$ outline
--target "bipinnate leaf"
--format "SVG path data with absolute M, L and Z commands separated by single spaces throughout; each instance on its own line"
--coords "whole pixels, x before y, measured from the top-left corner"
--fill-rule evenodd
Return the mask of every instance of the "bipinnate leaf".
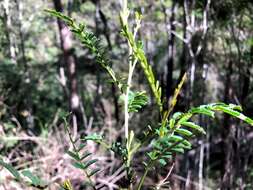
M 46 12 L 60 19 L 65 22 L 68 26 L 70 30 L 81 42 L 85 47 L 87 47 L 90 52 L 94 55 L 95 55 L 96 62 L 107 71 L 114 83 L 116 83 L 118 87 L 122 92 L 125 85 L 126 84 L 121 83 L 121 81 L 117 79 L 116 75 L 112 69 L 111 66 L 111 62 L 108 58 L 106 49 L 105 49 L 101 43 L 101 40 L 95 36 L 92 32 L 89 32 L 84 24 L 78 24 L 71 18 L 61 13 L 54 10 L 51 10 L 47 9 Z

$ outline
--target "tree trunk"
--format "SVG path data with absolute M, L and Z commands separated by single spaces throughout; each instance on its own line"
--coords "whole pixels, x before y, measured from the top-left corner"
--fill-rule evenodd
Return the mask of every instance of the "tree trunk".
M 233 157 L 234 153 L 233 146 L 233 135 L 234 137 L 233 130 L 234 126 L 229 125 L 229 116 L 225 113 L 224 118 L 222 136 L 224 146 L 222 146 L 223 148 L 223 159 L 224 157 L 223 164 L 224 168 L 223 169 L 223 176 L 222 180 L 221 189 L 230 189 L 232 185 L 233 181 Z M 225 103 L 229 103 L 230 102 L 231 94 L 231 86 L 230 88 L 231 82 L 231 76 L 233 72 L 233 70 L 232 65 L 233 65 L 232 61 L 229 61 L 229 63 L 226 76 L 224 97 L 224 101 Z
M 72 126 L 76 126 L 78 122 L 82 122 L 81 121 L 80 113 L 81 115 L 80 106 L 80 99 L 78 93 L 78 84 L 76 70 L 76 62 L 73 51 L 74 51 L 72 47 L 72 37 L 71 33 L 65 24 L 59 19 L 57 19 L 60 35 L 61 48 L 63 52 L 64 60 L 64 64 L 60 66 L 61 75 L 63 78 L 64 66 L 67 70 L 68 74 L 68 86 L 69 92 L 68 96 L 69 102 L 69 110 L 73 115 L 72 120 L 71 122 Z M 53 0 L 56 11 L 61 12 L 63 12 L 63 7 L 61 1 L 62 0 Z
M 8 52 L 9 56 L 14 63 L 16 63 L 16 55 L 14 43 L 14 37 L 12 31 L 11 33 L 11 29 L 12 23 L 10 13 L 10 1 L 8 0 L 4 0 L 3 3 L 3 23 L 5 28 L 5 32 L 7 40 L 8 40 L 9 50 Z
M 182 43 L 182 47 L 183 45 L 182 52 L 180 58 L 180 76 L 177 83 L 179 83 L 184 74 L 185 74 L 188 63 L 187 48 L 188 48 L 186 43 L 183 40 Z M 186 15 L 184 7 L 183 8 L 183 39 L 187 39 L 187 32 L 186 27 L 187 29 Z
M 176 30 L 174 23 L 175 19 L 176 5 L 176 1 L 173 0 L 171 9 L 171 13 L 169 25 L 169 34 L 168 51 L 168 55 L 169 55 L 168 59 L 167 66 L 166 89 L 166 94 L 167 102 L 172 95 L 173 93 L 173 68 L 174 62 L 175 46 L 174 48 L 175 40 L 175 35 L 171 32 Z
M 23 11 L 23 5 L 21 1 L 15 0 L 17 12 L 18 12 L 18 30 L 20 41 L 20 48 L 22 60 L 22 63 L 24 67 L 24 68 L 26 72 L 28 68 L 27 64 L 27 61 L 25 53 L 25 41 L 23 32 L 22 28 L 23 16 L 22 9 Z

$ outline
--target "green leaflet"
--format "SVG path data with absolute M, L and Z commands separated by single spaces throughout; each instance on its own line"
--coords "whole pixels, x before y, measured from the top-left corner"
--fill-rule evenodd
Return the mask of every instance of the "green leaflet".
M 84 165 L 84 168 L 82 169 L 85 169 L 89 167 L 91 165 L 97 162 L 98 160 L 99 159 L 95 159 L 87 161 Z
M 253 120 L 239 112 L 242 111 L 241 107 L 233 104 L 217 103 L 210 103 L 212 104 L 202 105 L 198 107 L 192 108 L 187 112 L 184 113 L 180 112 L 175 112 L 169 120 L 165 122 L 165 125 L 160 124 L 158 128 L 155 128 L 154 132 L 157 136 L 157 139 L 153 139 L 152 145 L 153 149 L 148 155 L 151 160 L 158 160 L 158 161 L 166 155 L 170 156 L 176 153 L 183 153 L 187 149 L 191 149 L 191 144 L 188 140 L 193 137 L 198 133 L 205 134 L 205 131 L 202 126 L 200 126 L 195 123 L 189 120 L 195 115 L 200 114 L 213 118 L 215 117 L 215 111 L 221 111 L 232 116 L 240 119 L 252 125 L 253 125 Z
M 164 160 L 166 159 L 160 159 L 158 160 L 161 165 L 164 166 L 168 163 Z
M 93 170 L 87 175 L 90 177 L 94 175 L 101 170 L 98 168 Z
M 228 105 L 231 109 L 236 110 L 242 112 L 243 111 L 241 106 L 240 105 L 230 104 Z
M 75 152 L 68 150 L 67 149 L 66 153 L 75 160 L 79 161 L 80 159 L 79 155 Z
M 184 146 L 182 147 L 191 147 L 191 143 L 189 141 L 185 140 L 184 139 L 184 138 L 178 135 L 174 135 L 170 136 L 168 140 L 176 143 L 180 143 L 177 145 L 183 144 Z
M 80 169 L 84 170 L 82 169 L 84 169 L 84 164 L 79 162 L 75 162 L 72 164 L 75 168 Z
M 159 157 L 158 156 L 156 151 L 154 151 L 147 153 L 147 154 L 151 160 L 155 160 Z
M 184 148 L 179 148 L 175 147 L 170 150 L 177 153 L 182 153 L 183 155 L 184 151 Z
M 181 141 L 184 139 L 180 136 L 176 135 L 171 135 L 173 136 L 169 136 L 168 139 L 170 141 L 179 142 L 177 141 Z
M 181 122 L 181 125 L 191 128 L 199 132 L 199 133 L 206 134 L 205 130 L 200 126 L 192 122 Z
M 189 141 L 185 140 L 181 142 L 183 143 L 181 144 L 183 144 L 187 147 L 191 147 L 191 145 L 192 145 Z
M 95 133 L 94 134 L 88 135 L 83 139 L 86 140 L 99 141 L 103 139 L 104 138 L 100 135 Z
M 181 112 L 177 112 L 173 114 L 172 119 L 176 120 L 182 117 L 184 113 Z
M 171 118 L 169 122 L 170 129 L 174 128 L 175 124 L 176 120 L 175 122 L 175 119 Z
M 0 158 L 0 165 L 7 169 L 16 179 L 16 180 L 20 181 L 21 179 L 21 177 L 18 171 L 11 165 L 5 162 Z
M 74 161 L 73 166 L 79 169 L 85 170 L 90 166 L 98 161 L 97 159 L 92 159 L 94 160 L 90 160 L 88 161 L 83 163 L 79 162 L 75 162 Z
M 192 116 L 192 114 L 190 113 L 186 113 L 182 115 L 177 123 L 179 125 L 180 125 L 184 122 L 187 122 Z
M 180 135 L 188 137 L 191 137 L 192 136 L 192 132 L 188 130 L 181 128 L 177 128 L 175 131 Z
M 79 145 L 79 147 L 77 151 L 79 152 L 87 145 L 82 143 Z
M 201 107 L 193 108 L 189 111 L 189 112 L 193 114 L 203 114 L 209 116 L 213 118 L 215 117 L 215 115 L 214 111 L 211 110 L 206 108 L 206 106 L 199 106 Z
M 180 144 L 179 142 L 178 144 L 173 146 L 172 149 L 174 148 L 178 148 L 187 149 L 187 150 L 191 149 L 191 142 L 190 144 L 187 140 L 187 145 L 183 140 Z
M 85 152 L 80 159 L 81 160 L 83 160 L 89 156 L 93 154 L 89 152 Z
M 28 170 L 25 170 L 21 172 L 22 174 L 28 178 L 29 178 L 30 181 L 33 186 L 38 187 L 44 187 L 46 186 L 45 182 L 42 181 L 39 177 L 34 175 Z

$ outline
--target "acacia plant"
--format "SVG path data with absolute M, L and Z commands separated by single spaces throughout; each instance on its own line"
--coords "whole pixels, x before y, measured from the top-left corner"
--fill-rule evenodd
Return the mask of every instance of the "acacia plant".
M 63 20 L 74 34 L 79 38 L 81 42 L 96 57 L 96 62 L 106 70 L 112 79 L 114 83 L 116 83 L 124 101 L 124 125 L 125 137 L 122 143 L 116 142 L 110 145 L 106 143 L 102 136 L 94 134 L 86 136 L 84 140 L 92 140 L 98 143 L 103 144 L 110 150 L 120 155 L 125 166 L 129 183 L 129 189 L 136 185 L 138 190 L 142 188 L 146 176 L 149 170 L 158 163 L 164 165 L 173 160 L 173 157 L 178 153 L 184 153 L 185 150 L 191 149 L 191 144 L 190 139 L 194 138 L 199 134 L 205 134 L 204 128 L 195 123 L 191 120 L 194 115 L 201 114 L 214 118 L 216 112 L 223 112 L 246 122 L 253 126 L 253 121 L 241 113 L 242 109 L 239 105 L 220 103 L 213 103 L 191 108 L 186 113 L 180 112 L 172 113 L 173 109 L 176 104 L 178 96 L 183 85 L 187 78 L 185 73 L 174 94 L 174 95 L 168 107 L 161 99 L 161 87 L 153 72 L 151 65 L 149 64 L 143 49 L 143 45 L 137 34 L 141 26 L 142 15 L 138 12 L 135 13 L 135 26 L 131 28 L 128 21 L 131 12 L 128 8 L 128 1 L 124 0 L 122 4 L 122 9 L 120 13 L 121 33 L 128 43 L 128 51 L 129 55 L 128 66 L 128 76 L 127 81 L 119 80 L 111 67 L 111 61 L 108 57 L 105 49 L 99 39 L 82 24 L 77 24 L 73 19 L 53 10 L 47 10 L 50 14 Z M 132 91 L 132 79 L 136 66 L 140 66 L 145 75 L 147 81 L 159 111 L 161 120 L 157 122 L 157 126 L 148 126 L 141 139 L 137 139 L 133 130 L 129 130 L 129 114 L 133 112 L 137 113 L 149 101 L 146 92 L 142 91 Z M 133 184 L 134 170 L 132 166 L 132 162 L 136 152 L 148 144 L 152 144 L 152 148 L 145 156 L 143 164 L 144 170 L 143 174 L 139 178 L 137 184 Z M 76 157 L 76 154 L 71 157 Z
M 182 78 L 175 91 L 172 99 L 169 104 L 162 101 L 161 94 L 161 86 L 155 76 L 151 66 L 148 62 L 147 58 L 143 49 L 143 45 L 137 34 L 141 27 L 142 15 L 138 12 L 134 13 L 135 19 L 135 24 L 133 28 L 129 25 L 128 18 L 133 15 L 129 9 L 127 0 L 123 0 L 122 9 L 120 13 L 121 33 L 123 38 L 127 41 L 129 57 L 128 62 L 128 77 L 126 81 L 120 79 L 118 76 L 111 67 L 111 61 L 106 50 L 100 40 L 92 32 L 88 30 L 84 24 L 79 24 L 69 17 L 59 12 L 52 10 L 45 11 L 62 20 L 66 23 L 70 30 L 80 41 L 95 57 L 96 63 L 100 65 L 109 75 L 118 88 L 124 103 L 124 126 L 125 135 L 122 142 L 107 143 L 106 139 L 99 134 L 89 134 L 84 138 L 78 140 L 82 141 L 81 145 L 76 146 L 77 140 L 72 138 L 67 126 L 66 128 L 72 144 L 72 150 L 66 151 L 75 161 L 74 166 L 84 171 L 89 185 L 96 190 L 95 184 L 92 180 L 91 176 L 95 175 L 100 169 L 90 170 L 90 166 L 95 164 L 98 160 L 88 160 L 90 153 L 87 152 L 83 155 L 80 153 L 84 146 L 86 141 L 91 140 L 103 145 L 107 150 L 112 151 L 119 155 L 126 169 L 128 184 L 128 189 L 135 189 L 139 190 L 143 188 L 145 178 L 150 170 L 154 167 L 160 165 L 165 165 L 172 162 L 176 154 L 184 153 L 187 150 L 191 149 L 191 139 L 196 138 L 200 134 L 205 134 L 204 128 L 193 122 L 192 118 L 196 115 L 205 115 L 208 117 L 215 118 L 215 112 L 222 112 L 237 118 L 253 126 L 253 120 L 242 114 L 242 109 L 239 105 L 220 103 L 213 103 L 190 108 L 187 112 L 177 112 L 173 113 L 173 109 L 176 105 L 178 96 L 183 85 L 187 78 L 186 73 Z M 129 114 L 137 114 L 148 102 L 148 94 L 144 91 L 137 91 L 132 88 L 132 81 L 134 72 L 136 67 L 140 67 L 145 75 L 148 84 L 160 115 L 160 118 L 155 126 L 147 126 L 141 138 L 137 138 L 134 130 L 129 130 Z M 135 181 L 136 173 L 134 170 L 133 161 L 137 152 L 148 145 L 152 147 L 149 150 L 143 157 L 143 172 Z M 61 188 L 65 189 L 72 189 L 70 182 L 66 181 Z M 7 168 L 13 173 L 13 168 L 1 161 L 0 164 Z M 15 171 L 15 175 L 19 176 Z

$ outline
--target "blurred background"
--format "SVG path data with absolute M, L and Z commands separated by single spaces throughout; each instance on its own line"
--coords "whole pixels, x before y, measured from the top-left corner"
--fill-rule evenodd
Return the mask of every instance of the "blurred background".
M 48 189 L 59 189 L 59 184 L 69 178 L 76 189 L 85 189 L 83 174 L 72 166 L 70 158 L 64 153 L 69 144 L 61 118 L 62 113 L 71 111 L 75 116 L 69 121 L 74 124 L 73 135 L 79 136 L 96 132 L 105 136 L 110 142 L 121 139 L 124 133 L 123 128 L 124 119 L 122 103 L 119 99 L 119 93 L 114 85 L 110 83 L 108 75 L 96 64 L 94 59 L 62 22 L 42 11 L 47 8 L 63 12 L 77 21 L 84 24 L 101 39 L 112 61 L 112 67 L 120 78 L 126 78 L 128 70 L 128 53 L 127 44 L 120 34 L 119 13 L 121 9 L 121 0 L 0 0 L 0 156 L 19 170 L 28 168 L 50 184 Z M 131 10 L 130 25 L 134 24 L 134 10 L 143 13 L 142 27 L 137 35 L 143 42 L 146 54 L 163 89 L 163 100 L 169 100 L 173 94 L 174 90 L 184 73 L 188 72 L 188 79 L 180 95 L 175 111 L 187 111 L 190 107 L 208 103 L 221 101 L 241 105 L 245 114 L 252 118 L 253 112 L 252 74 L 253 70 L 253 4 L 251 0 L 131 0 L 128 5 Z M 206 127 L 207 135 L 193 141 L 193 149 L 175 158 L 175 167 L 169 178 L 171 189 L 253 189 L 253 130 L 248 125 L 221 114 L 214 120 L 204 117 L 197 118 L 199 123 Z M 112 153 L 106 152 L 97 145 L 90 143 L 87 147 L 99 161 L 102 170 L 95 179 L 98 189 L 120 189 L 124 184 L 124 170 L 118 158 Z M 158 117 L 154 104 L 154 100 L 150 98 L 149 103 L 142 111 L 131 118 L 130 128 L 140 134 L 149 125 L 155 125 Z M 0 190 L 27 189 L 14 181 L 6 169 L 0 168 Z M 161 181 L 168 173 L 170 165 L 149 173 L 145 184 L 147 190 Z M 141 69 L 138 65 L 134 77 L 133 87 L 150 92 Z M 136 160 L 136 170 L 141 173 L 141 160 Z

